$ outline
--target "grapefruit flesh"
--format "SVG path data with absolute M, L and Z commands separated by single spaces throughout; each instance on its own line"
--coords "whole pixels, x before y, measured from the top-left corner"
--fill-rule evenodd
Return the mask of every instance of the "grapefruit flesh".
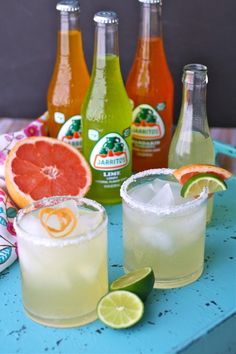
M 232 175 L 232 173 L 220 167 L 214 166 L 216 165 L 202 164 L 192 164 L 184 166 L 183 166 L 173 172 L 173 174 L 175 177 L 182 185 L 191 178 L 191 177 L 200 173 L 210 173 L 224 180 L 230 178 Z
M 8 191 L 11 197 L 17 205 L 21 208 L 36 200 L 46 197 L 67 195 L 76 196 L 84 196 L 87 192 L 91 184 L 91 173 L 89 165 L 81 154 L 74 148 L 69 145 L 55 139 L 44 137 L 32 137 L 20 141 L 15 145 L 9 154 L 6 161 L 5 178 Z

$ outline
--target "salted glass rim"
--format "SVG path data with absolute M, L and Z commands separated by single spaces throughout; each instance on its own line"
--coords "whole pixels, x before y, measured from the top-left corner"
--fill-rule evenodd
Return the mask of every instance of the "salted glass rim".
M 158 169 L 152 169 L 143 171 L 135 174 L 130 177 L 123 183 L 121 187 L 120 194 L 121 198 L 132 208 L 138 209 L 144 212 L 154 213 L 159 216 L 163 216 L 174 215 L 181 213 L 186 212 L 201 205 L 207 199 L 208 195 L 208 189 L 206 186 L 203 190 L 200 195 L 196 198 L 183 204 L 178 205 L 169 207 L 159 207 L 138 201 L 134 198 L 129 195 L 128 188 L 131 183 L 135 182 L 139 179 L 150 176 L 167 175 L 173 175 L 174 169 L 164 168 Z
M 107 213 L 105 209 L 102 205 L 91 199 L 73 196 L 55 196 L 51 197 L 43 198 L 30 204 L 23 208 L 19 210 L 14 220 L 14 226 L 16 230 L 20 230 L 20 234 L 17 234 L 17 237 L 27 240 L 35 244 L 51 247 L 63 247 L 69 245 L 73 245 L 88 241 L 94 238 L 100 234 L 107 225 L 108 221 Z M 72 238 L 57 239 L 49 238 L 51 237 L 46 238 L 40 237 L 35 234 L 24 229 L 20 224 L 20 222 L 24 215 L 26 215 L 33 211 L 38 210 L 43 207 L 48 207 L 54 205 L 52 201 L 58 201 L 58 203 L 62 202 L 67 200 L 72 200 L 76 201 L 80 205 L 85 205 L 94 207 L 95 211 L 100 211 L 103 215 L 102 221 L 100 223 L 96 228 L 85 233 L 82 233 L 77 236 Z

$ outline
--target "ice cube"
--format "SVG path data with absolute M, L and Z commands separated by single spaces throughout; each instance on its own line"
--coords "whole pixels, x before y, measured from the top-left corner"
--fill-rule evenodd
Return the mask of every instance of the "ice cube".
M 182 244 L 192 243 L 196 241 L 205 234 L 206 218 L 206 206 L 200 206 L 192 211 L 189 215 L 181 216 L 178 217 L 178 227 L 177 229 L 175 224 L 170 222 L 168 226 L 173 229 L 171 231 L 175 236 L 176 240 Z
M 140 225 L 142 226 L 144 222 L 148 225 L 152 226 L 154 225 L 158 225 L 160 221 L 160 217 L 157 216 L 155 212 L 147 211 L 141 211 L 138 209 L 130 207 L 127 204 L 123 203 L 123 222 L 131 225 L 131 226 L 135 231 Z
M 149 227 L 144 227 L 139 231 L 141 236 L 145 241 L 146 243 L 150 245 L 150 247 L 154 247 L 160 251 L 164 252 L 168 255 L 172 255 L 175 251 L 175 247 L 174 242 L 171 236 L 167 233 L 160 229 L 159 230 L 155 228 Z
M 78 275 L 83 278 L 83 280 L 89 283 L 92 283 L 97 280 L 94 279 L 97 279 L 99 275 L 99 270 L 97 265 L 86 263 L 88 264 L 81 263 L 79 267 L 76 270 Z
M 58 209 L 64 208 L 67 208 L 71 210 L 74 214 L 76 217 L 78 214 L 78 209 L 76 201 L 75 201 L 71 199 L 72 200 L 67 200 L 60 203 L 52 207 Z
M 165 183 L 164 185 L 154 196 L 148 203 L 155 206 L 160 207 L 168 207 L 173 206 L 175 205 L 175 201 L 171 187 L 169 183 Z
M 193 199 L 191 198 L 183 198 L 181 195 L 181 190 L 182 186 L 178 183 L 174 182 L 170 182 L 170 186 L 172 190 L 173 198 L 174 196 L 175 205 L 179 205 L 184 204 L 189 201 Z
M 22 273 L 25 273 L 27 277 L 31 275 L 35 282 L 37 280 L 40 275 L 40 273 L 42 277 L 43 269 L 43 261 L 49 259 L 51 259 L 45 256 L 45 250 L 48 248 L 37 244 L 34 244 L 34 242 L 29 242 L 22 239 L 21 241 L 21 238 L 18 242 L 19 244 L 19 248 L 18 246 L 20 264 L 22 271 Z M 44 236 L 47 237 L 49 236 Z
M 28 233 L 34 235 L 38 237 L 44 237 L 48 238 L 48 234 L 46 230 L 42 225 L 39 218 L 38 218 L 36 213 L 26 214 L 21 220 L 20 223 L 21 228 Z
M 155 193 L 159 192 L 163 186 L 167 183 L 167 181 L 157 178 L 153 181 L 152 182 L 152 188 Z
M 132 190 L 130 192 L 130 196 L 134 199 L 139 202 L 145 203 L 153 197 L 154 191 L 153 187 L 151 183 L 146 183 L 148 184 L 142 184 L 144 185 L 137 186 Z
M 91 211 L 80 209 L 79 208 L 78 219 L 78 223 L 76 228 L 73 232 L 73 233 L 76 237 L 76 233 L 77 235 L 86 233 L 95 229 L 101 224 L 103 217 L 103 213 L 99 211 Z

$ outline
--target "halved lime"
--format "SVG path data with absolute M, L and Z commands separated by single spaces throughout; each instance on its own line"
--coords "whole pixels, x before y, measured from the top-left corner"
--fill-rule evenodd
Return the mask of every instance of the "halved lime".
M 181 190 L 181 196 L 185 198 L 186 197 L 195 197 L 199 195 L 203 191 L 204 187 L 208 187 L 208 193 L 210 194 L 226 190 L 227 186 L 225 182 L 219 177 L 213 174 L 207 173 L 200 173 L 198 174 L 193 176 L 189 179 L 186 181 Z
M 142 317 L 144 312 L 144 307 L 143 303 L 139 297 L 131 292 L 121 290 L 108 293 L 102 298 L 98 304 L 97 311 L 98 318 L 104 323 L 108 326 L 117 329 L 122 329 L 130 327 L 137 323 Z
M 145 301 L 147 297 L 150 293 L 153 288 L 154 283 L 155 279 L 153 271 L 150 267 L 146 267 L 128 273 L 128 274 L 122 276 L 111 283 L 110 288 L 111 291 L 120 290 L 124 290 L 129 291 L 137 295 L 144 301 Z

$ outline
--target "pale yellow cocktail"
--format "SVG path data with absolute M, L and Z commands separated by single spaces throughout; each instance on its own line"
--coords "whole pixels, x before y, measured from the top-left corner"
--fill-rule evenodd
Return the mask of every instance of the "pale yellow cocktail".
M 142 267 L 149 266 L 153 268 L 155 275 L 155 287 L 160 288 L 171 288 L 185 285 L 197 279 L 201 274 L 203 270 L 207 204 L 207 190 L 203 191 L 201 195 L 196 199 L 183 199 L 180 195 L 181 187 L 172 175 L 172 170 L 166 169 L 159 169 L 141 172 L 129 178 L 123 185 L 121 191 L 121 195 L 123 199 L 123 230 L 124 252 L 124 266 L 126 271 L 131 271 Z
M 19 259 L 20 263 L 24 306 L 27 313 L 32 319 L 46 325 L 60 327 L 71 327 L 88 323 L 96 319 L 96 308 L 98 301 L 108 292 L 107 253 L 107 218 L 104 208 L 96 202 L 90 200 L 71 197 L 57 197 L 39 201 L 20 211 L 16 219 L 15 226 L 18 238 Z M 73 231 L 66 237 L 58 238 L 50 236 L 40 222 L 39 211 L 45 208 L 69 208 L 76 215 L 77 223 Z M 59 222 L 54 214 L 50 221 L 50 226 L 56 229 L 60 227 Z

